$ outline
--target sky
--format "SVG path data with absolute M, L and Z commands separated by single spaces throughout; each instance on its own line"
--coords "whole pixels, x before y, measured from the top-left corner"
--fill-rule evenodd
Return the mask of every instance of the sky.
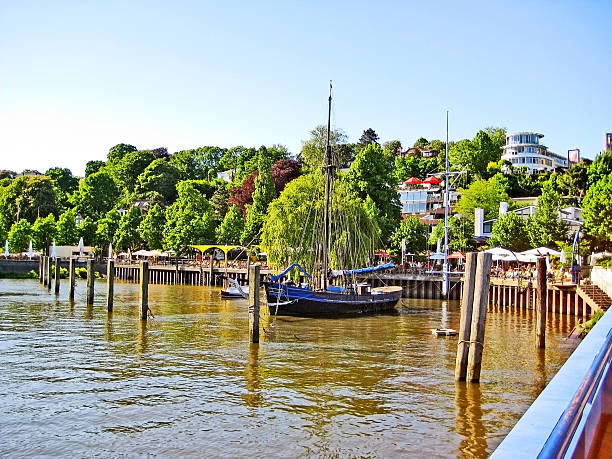
M 109 147 L 126 142 L 140 149 L 167 147 L 169 152 L 211 145 L 225 147 L 283 144 L 296 155 L 314 127 L 327 121 L 328 80 L 333 80 L 332 126 L 343 130 L 354 143 L 366 128 L 374 128 L 382 142 L 398 139 L 405 148 L 422 136 L 429 140 L 446 138 L 445 116 L 448 109 L 450 140 L 473 138 L 480 129 L 490 126 L 506 127 L 509 132 L 534 131 L 545 135 L 541 142 L 561 155 L 577 146 L 584 157 L 593 158 L 603 147 L 604 132 L 612 132 L 612 33 L 612 0 L 604 1 L 379 1 L 242 2 L 196 1 L 0 1 L 0 169 L 44 171 L 51 167 L 69 167 L 75 175 L 83 175 L 87 160 L 105 160 Z

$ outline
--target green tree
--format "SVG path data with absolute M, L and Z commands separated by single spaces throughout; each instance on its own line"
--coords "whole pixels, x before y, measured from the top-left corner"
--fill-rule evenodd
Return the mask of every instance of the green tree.
M 42 175 L 28 175 L 18 177 L 11 181 L 9 185 L 5 187 L 0 197 L 0 217 L 5 227 L 11 227 L 12 223 L 21 219 L 26 219 L 32 223 L 40 216 L 45 217 L 49 214 L 57 212 L 56 194 L 53 185 L 53 181 L 50 177 Z
M 474 182 L 466 189 L 459 189 L 460 198 L 455 207 L 455 212 L 461 214 L 462 217 L 473 224 L 474 220 L 474 211 L 477 207 L 485 209 L 485 218 L 494 218 L 498 216 L 500 203 L 509 199 L 504 186 L 495 176 L 488 180 L 479 180 Z
M 473 240 L 474 228 L 473 222 L 459 216 L 451 216 L 448 221 L 449 229 L 448 229 L 449 251 L 459 251 L 466 253 L 475 249 L 475 244 Z M 436 246 L 438 239 L 444 239 L 444 220 L 441 220 L 432 232 L 429 239 L 429 243 Z
M 584 228 L 588 242 L 593 250 L 612 250 L 612 172 L 589 187 L 582 203 L 583 209 L 583 216 L 585 223 Z
M 85 217 L 80 224 L 77 229 L 77 233 L 79 238 L 83 237 L 84 245 L 96 246 L 96 232 L 99 225 L 89 217 Z
M 506 137 L 507 129 L 503 127 L 488 127 L 483 130 L 489 137 L 493 143 L 496 148 L 501 149 L 505 145 L 506 141 Z
M 5 228 L 1 222 L 0 223 L 0 243 L 3 241 L 7 240 L 8 235 L 8 231 Z
M 163 231 L 163 240 L 164 248 L 174 250 L 178 256 L 184 252 L 190 244 L 213 243 L 215 238 L 211 206 L 209 202 L 196 187 L 196 181 L 184 181 L 177 184 L 178 198 L 166 211 L 166 224 Z
M 151 197 L 153 193 L 158 193 L 161 199 L 161 203 L 165 205 L 171 205 L 176 199 L 177 194 L 176 190 L 176 186 L 180 178 L 181 172 L 171 163 L 165 158 L 161 158 L 155 160 L 148 165 L 142 173 L 138 177 L 138 182 L 135 190 L 137 195 L 143 197 Z
M 600 180 L 612 173 L 612 152 L 605 152 L 597 157 L 595 161 L 589 166 L 588 171 L 588 175 L 587 188 L 589 188 Z
M 43 250 L 47 247 L 47 243 L 50 243 L 56 239 L 57 233 L 56 221 L 53 214 L 50 214 L 46 217 L 39 217 L 34 223 L 32 227 L 32 233 L 33 247 L 39 250 Z
M 384 152 L 378 144 L 371 144 L 359 151 L 345 178 L 350 190 L 356 193 L 364 201 L 369 195 L 376 205 L 380 213 L 378 225 L 382 231 L 381 235 L 383 243 L 387 241 L 393 231 L 399 224 L 401 217 L 401 213 L 394 175 L 394 158 L 389 152 Z
M 589 176 L 588 173 L 590 162 L 584 160 L 571 166 L 565 173 L 560 176 L 558 180 L 561 191 L 567 198 L 566 203 L 570 205 L 579 205 L 587 190 Z
M 29 241 L 32 240 L 32 225 L 26 219 L 22 219 L 12 225 L 8 234 L 9 250 L 13 253 L 26 251 L 29 246 Z
M 229 209 L 228 201 L 230 197 L 230 193 L 225 186 L 221 185 L 216 189 L 211 198 L 210 202 L 212 207 L 214 221 L 218 223 L 222 222 Z
M 364 130 L 359 140 L 358 146 L 361 148 L 374 144 L 378 144 L 379 137 L 375 130 L 371 128 L 367 128 L 369 129 Z
M 138 150 L 133 145 L 127 144 L 122 143 L 114 146 L 110 148 L 107 157 L 109 164 L 118 162 L 124 158 L 127 154 Z
M 395 166 L 394 170 L 395 182 L 399 184 L 400 183 L 411 177 L 416 177 L 424 180 L 428 174 L 434 173 L 438 171 L 437 162 L 437 158 L 424 158 L 417 156 L 404 156 L 395 158 Z
M 217 227 L 216 234 L 218 242 L 225 244 L 239 244 L 244 228 L 244 221 L 240 212 L 236 206 L 231 206 L 229 210 L 226 214 L 221 224 Z
M 407 252 L 417 254 L 423 252 L 427 246 L 427 229 L 416 216 L 411 216 L 403 220 L 396 232 L 392 235 L 390 248 L 392 253 L 397 255 L 401 255 L 402 240 L 405 240 L 406 250 Z
M 275 198 L 275 186 L 272 177 L 272 165 L 270 159 L 265 151 L 265 147 L 261 147 L 259 157 L 259 174 L 254 182 L 253 204 L 247 207 L 247 211 L 246 220 L 240 242 L 244 245 L 259 240 L 259 235 L 269 203 Z
M 418 148 L 423 149 L 427 148 L 429 142 L 425 138 L 421 137 L 414 143 L 413 147 L 420 147 Z
M 208 146 L 195 149 L 180 151 L 173 154 L 170 159 L 170 164 L 180 171 L 180 175 L 181 180 L 210 180 L 216 176 L 217 169 L 222 158 L 224 157 L 226 150 L 219 147 Z
M 88 216 L 95 220 L 99 219 L 114 207 L 119 197 L 119 191 L 113 179 L 106 169 L 104 168 L 99 171 L 88 176 L 80 182 L 79 189 L 73 194 L 71 199 L 76 208 L 78 213 L 83 216 Z
M 138 182 L 138 178 L 155 159 L 154 154 L 150 151 L 133 151 L 128 153 L 120 160 L 114 163 L 110 170 L 116 182 L 119 189 L 123 189 L 129 192 L 133 192 Z
M 383 144 L 383 149 L 384 151 L 389 153 L 394 156 L 399 154 L 401 152 L 402 146 L 400 141 L 398 140 L 391 140 L 393 141 L 388 141 Z
M 70 209 L 65 212 L 58 218 L 57 225 L 57 239 L 56 241 L 58 245 L 75 245 L 78 241 L 78 229 L 76 223 L 76 209 Z
M 103 219 L 99 220 L 95 236 L 96 246 L 97 247 L 103 250 L 107 248 L 109 244 L 113 242 L 114 237 L 118 229 L 121 218 L 120 214 L 114 209 L 107 212 Z
M 274 267 L 286 266 L 294 262 L 298 262 L 311 272 L 315 267 L 321 244 L 323 218 L 322 218 L 324 187 L 324 178 L 318 170 L 316 173 L 303 175 L 288 183 L 280 196 L 271 203 L 262 230 L 262 246 L 267 253 L 269 263 Z M 347 269 L 363 266 L 374 251 L 380 247 L 379 228 L 371 216 L 372 209 L 367 208 L 366 203 L 351 193 L 345 183 L 339 182 L 333 188 L 330 217 L 331 227 L 331 267 Z
M 489 239 L 488 244 L 491 247 L 503 247 L 508 248 L 516 252 L 520 252 L 530 248 L 527 221 L 515 213 L 511 212 L 501 217 L 493 225 L 492 232 L 493 236 Z
M 67 209 L 70 205 L 68 197 L 78 188 L 79 183 L 78 179 L 72 175 L 70 169 L 55 167 L 48 169 L 45 173 L 45 175 L 52 178 L 56 194 L 57 204 L 60 209 Z
M 139 231 L 139 226 L 142 220 L 142 216 L 140 210 L 133 205 L 120 219 L 117 231 L 114 236 L 113 241 L 113 245 L 118 248 L 124 250 L 131 249 L 135 249 L 141 246 L 142 242 Z
M 106 162 L 98 160 L 91 160 L 93 161 L 88 161 L 86 164 L 85 173 L 85 177 L 97 172 L 103 167 L 106 165 Z
M 530 221 L 528 226 L 529 240 L 533 247 L 546 246 L 555 246 L 555 242 L 565 240 L 567 236 L 567 228 L 559 215 L 559 211 L 561 199 L 559 193 L 554 190 L 551 183 L 547 182 L 544 187 L 542 193 L 538 198 L 537 209 Z
M 473 141 L 465 140 L 456 143 L 449 148 L 449 160 L 453 168 L 466 169 L 470 180 L 487 178 L 487 167 L 490 162 L 496 162 L 500 160 L 502 152 L 500 147 L 496 145 L 485 131 L 479 131 Z
M 323 160 L 326 146 L 327 134 L 327 127 L 323 125 L 319 125 L 309 132 L 311 137 L 306 141 L 303 144 L 300 156 L 307 170 L 312 171 L 320 170 L 323 166 Z M 330 132 L 330 145 L 332 152 L 332 163 L 335 165 L 343 165 L 350 161 L 353 153 L 352 149 L 347 146 L 347 135 L 341 130 L 332 129 Z
M 164 209 L 159 204 L 155 204 L 143 219 L 138 228 L 139 233 L 141 238 L 150 249 L 155 249 L 159 250 L 163 248 L 163 235 L 162 230 L 166 223 L 166 217 Z

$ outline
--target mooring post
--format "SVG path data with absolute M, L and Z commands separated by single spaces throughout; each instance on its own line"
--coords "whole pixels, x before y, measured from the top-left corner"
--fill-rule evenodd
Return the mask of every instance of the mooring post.
M 52 286 L 52 277 L 53 279 L 52 272 L 53 267 L 52 258 L 48 257 L 47 264 L 47 284 L 48 290 L 51 290 Z
M 93 305 L 94 301 L 95 274 L 94 271 L 94 259 L 87 259 L 87 284 L 86 305 Z
M 148 294 L 149 272 L 149 261 L 142 261 L 140 268 L 140 296 L 141 320 L 147 320 L 148 304 Z
M 60 269 L 59 258 L 57 257 L 56 256 L 54 266 L 55 286 L 55 293 L 59 295 L 60 287 Z
M 475 277 L 474 296 L 474 308 L 472 318 L 469 353 L 468 360 L 469 360 L 467 378 L 469 382 L 479 382 L 480 377 L 485 330 L 486 316 L 487 312 L 488 288 L 490 280 L 490 272 L 492 261 L 492 255 L 489 253 L 480 252 L 477 258 L 477 265 Z
M 42 283 L 44 282 L 44 257 L 41 255 L 39 258 L 39 271 L 38 269 L 39 277 L 39 282 Z
M 46 275 L 47 271 L 46 266 L 46 258 L 48 257 L 41 255 L 42 262 L 41 269 L 42 267 L 41 274 L 41 283 L 44 285 L 42 286 L 46 286 Z
M 74 257 L 71 257 L 69 261 L 69 300 L 74 300 L 75 284 L 75 261 Z
M 259 324 L 260 302 L 259 296 L 260 296 L 260 264 L 256 264 L 249 267 L 249 275 L 250 279 L 249 288 L 249 334 L 251 343 L 259 343 Z
M 107 311 L 112 313 L 113 307 L 114 285 L 114 259 L 109 259 L 107 265 Z
M 536 348 L 545 348 L 545 332 L 547 315 L 546 300 L 547 291 L 546 270 L 546 263 L 544 257 L 538 257 L 536 265 L 537 275 L 537 295 L 536 318 Z
M 459 338 L 456 358 L 455 377 L 455 381 L 463 381 L 466 379 L 471 328 L 471 324 L 473 311 L 475 278 L 477 261 L 477 253 L 471 252 L 466 255 L 465 272 L 463 286 Z

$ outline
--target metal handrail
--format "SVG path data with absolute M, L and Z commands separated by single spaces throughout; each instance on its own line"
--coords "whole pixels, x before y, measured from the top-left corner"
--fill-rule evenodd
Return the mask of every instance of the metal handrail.
M 589 402 L 603 375 L 604 370 L 612 354 L 612 330 L 610 330 L 607 335 L 602 347 L 593 360 L 582 383 L 572 398 L 568 406 L 564 411 L 545 443 L 537 458 L 560 458 L 564 457 L 580 423 L 582 414 L 587 403 Z

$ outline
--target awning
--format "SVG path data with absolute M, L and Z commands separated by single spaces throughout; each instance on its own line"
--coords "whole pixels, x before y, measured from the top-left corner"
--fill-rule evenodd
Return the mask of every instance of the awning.
M 281 273 L 270 277 L 271 281 L 275 282 L 284 276 L 288 273 L 295 267 L 296 267 L 309 278 L 313 277 L 302 267 L 297 263 L 294 263 L 286 269 Z
M 387 269 L 391 269 L 395 268 L 395 263 L 387 263 L 385 264 L 376 266 L 360 268 L 359 269 L 349 270 L 339 271 L 344 275 L 348 275 L 361 274 L 383 270 Z

